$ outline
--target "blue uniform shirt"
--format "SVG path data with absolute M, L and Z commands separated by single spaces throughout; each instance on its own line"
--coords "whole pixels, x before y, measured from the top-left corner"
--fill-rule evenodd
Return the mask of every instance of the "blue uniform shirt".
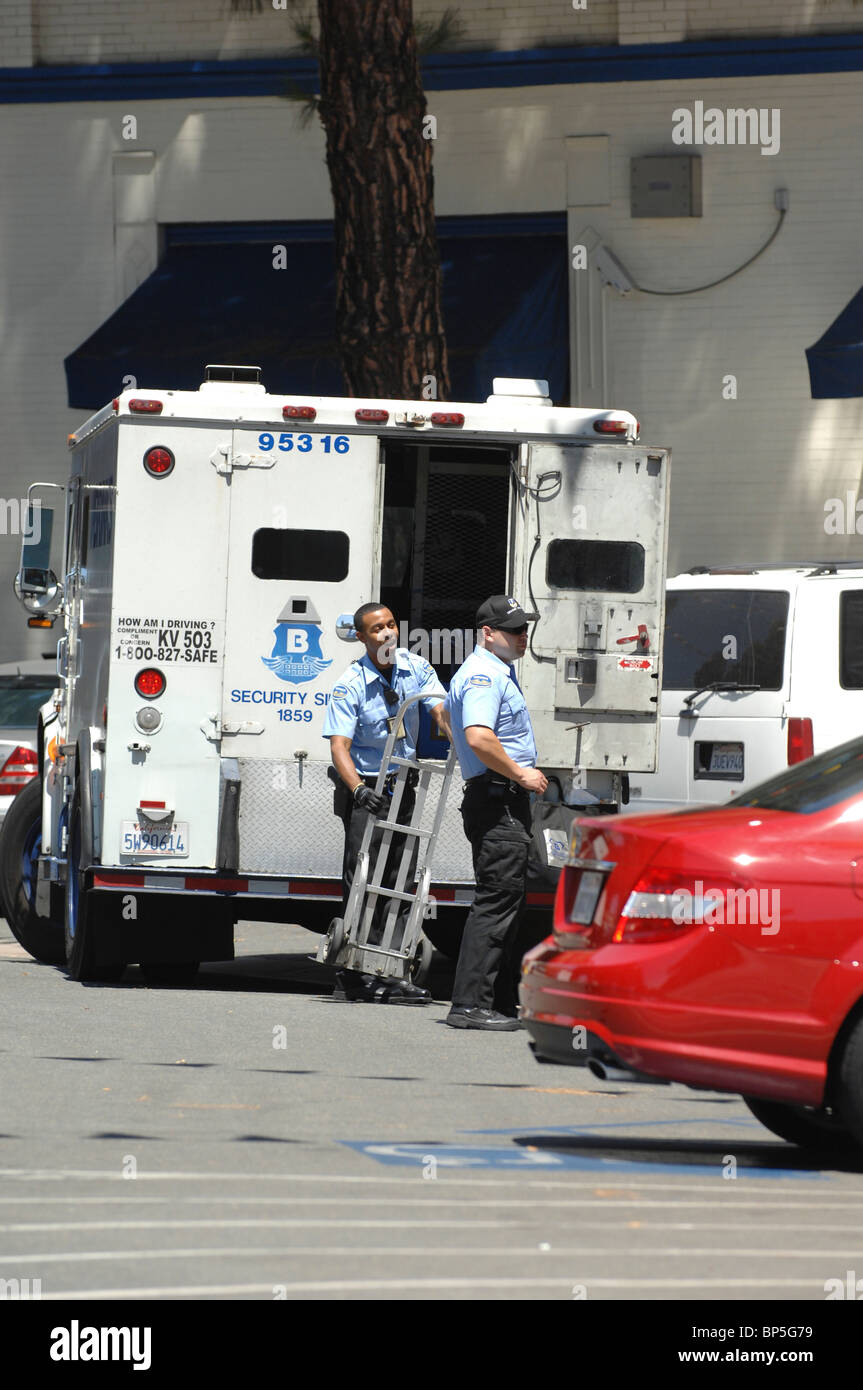
M 351 739 L 350 755 L 358 772 L 362 777 L 377 776 L 389 731 L 387 720 L 397 713 L 398 705 L 387 706 L 383 690 L 390 684 L 380 674 L 368 654 L 353 663 L 333 689 L 325 717 L 323 736 L 329 738 L 336 735 Z M 396 649 L 392 685 L 401 703 L 406 697 L 422 693 L 427 697 L 421 703 L 431 710 L 445 699 L 446 693 L 431 665 L 420 656 L 405 649 Z M 405 717 L 405 736 L 397 741 L 394 748 L 394 756 L 415 758 L 419 725 L 419 702 L 410 708 Z M 397 771 L 396 765 L 391 763 L 387 772 Z
M 452 725 L 453 739 L 462 773 L 466 780 L 490 770 L 467 745 L 465 729 L 473 724 L 490 728 L 497 737 L 508 756 L 521 766 L 534 767 L 536 760 L 536 746 L 527 706 L 512 667 L 484 648 L 477 647 L 453 676 L 446 702 Z

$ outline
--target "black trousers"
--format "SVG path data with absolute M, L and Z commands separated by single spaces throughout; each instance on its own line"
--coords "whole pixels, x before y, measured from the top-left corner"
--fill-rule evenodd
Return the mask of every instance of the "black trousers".
M 524 906 L 529 844 L 531 840 L 530 794 L 509 784 L 506 788 L 481 779 L 467 783 L 461 810 L 466 835 L 471 844 L 476 886 L 476 894 L 465 925 L 452 996 L 452 1008 L 494 1008 L 507 1014 L 516 1014 L 518 967 L 513 951 Z
M 366 824 L 371 815 L 370 811 L 356 810 L 347 793 L 338 813 L 343 823 L 345 834 L 342 872 L 343 894 L 343 908 L 346 909 Z M 413 840 L 403 891 L 412 891 L 419 838 L 393 834 L 381 883 L 382 887 L 395 888 L 397 873 L 406 841 Z M 391 899 L 381 898 L 369 936 L 370 945 L 381 942 L 387 912 Z M 404 787 L 397 817 L 398 822 L 405 824 L 410 820 L 415 805 L 415 788 L 408 783 Z M 400 906 L 393 938 L 393 947 L 399 950 L 410 908 L 409 902 Z M 381 832 L 373 833 L 369 852 L 374 856 Z M 380 819 L 389 819 L 389 802 L 387 809 Z M 367 785 L 374 786 L 374 779 L 366 779 Z

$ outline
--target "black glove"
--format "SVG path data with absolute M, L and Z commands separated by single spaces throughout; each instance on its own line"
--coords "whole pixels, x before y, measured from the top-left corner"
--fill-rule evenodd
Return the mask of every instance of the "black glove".
M 376 794 L 373 790 L 364 784 L 360 784 L 354 791 L 353 796 L 354 809 L 367 810 L 377 817 L 381 815 L 387 806 L 387 800 L 385 796 Z

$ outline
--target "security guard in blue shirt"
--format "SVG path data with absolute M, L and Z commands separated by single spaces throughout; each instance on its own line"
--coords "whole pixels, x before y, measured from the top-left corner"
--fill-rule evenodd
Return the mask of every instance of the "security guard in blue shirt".
M 421 693 L 436 725 L 448 737 L 444 711 L 445 691 L 432 667 L 419 655 L 397 647 L 398 625 L 390 610 L 378 603 L 364 603 L 354 615 L 353 626 L 367 653 L 353 664 L 332 691 L 326 714 L 323 735 L 330 739 L 332 761 L 339 779 L 333 808 L 342 819 L 345 835 L 342 880 L 346 906 L 368 815 L 383 816 L 388 806 L 398 766 L 390 765 L 384 796 L 374 792 L 392 719 L 404 698 Z M 335 997 L 354 1001 L 423 1004 L 431 1001 L 430 992 L 408 982 L 382 982 L 375 977 L 345 970 L 337 970 Z M 405 716 L 405 735 L 395 744 L 394 755 L 414 759 L 419 727 L 419 706 L 413 705 Z M 393 888 L 406 836 L 393 836 L 382 885 Z M 404 824 L 410 820 L 414 807 L 417 772 L 409 771 L 397 818 Z M 408 912 L 407 904 L 400 911 L 394 941 L 400 940 Z M 382 925 L 375 924 L 369 937 L 372 944 L 381 939 Z M 407 882 L 411 880 L 418 845 L 415 836 Z
M 447 1023 L 453 1027 L 505 1031 L 517 1029 L 514 962 L 511 957 L 523 908 L 531 831 L 530 793 L 543 794 L 548 780 L 536 767 L 536 747 L 529 713 L 512 665 L 526 651 L 528 623 L 539 615 L 525 612 L 514 598 L 497 594 L 485 602 L 477 612 L 478 645 L 452 678 L 446 704 L 452 727 L 452 736 L 465 782 L 462 816 L 466 835 L 471 843 L 476 884 L 474 900 L 465 926 Z

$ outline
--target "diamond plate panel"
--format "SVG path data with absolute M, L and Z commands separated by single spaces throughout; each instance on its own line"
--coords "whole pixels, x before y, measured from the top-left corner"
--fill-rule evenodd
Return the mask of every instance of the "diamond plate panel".
M 327 777 L 327 763 L 306 763 L 300 776 L 298 763 L 260 759 L 238 759 L 241 784 L 239 821 L 240 855 L 239 872 L 335 878 L 340 878 L 343 843 L 342 823 L 333 813 L 333 785 Z M 473 885 L 473 874 L 470 847 L 463 830 L 459 809 L 462 795 L 461 782 L 456 776 L 450 784 L 447 807 L 433 863 L 433 880 L 440 882 Z M 429 828 L 434 812 L 434 797 L 438 779 L 433 779 L 421 823 Z

